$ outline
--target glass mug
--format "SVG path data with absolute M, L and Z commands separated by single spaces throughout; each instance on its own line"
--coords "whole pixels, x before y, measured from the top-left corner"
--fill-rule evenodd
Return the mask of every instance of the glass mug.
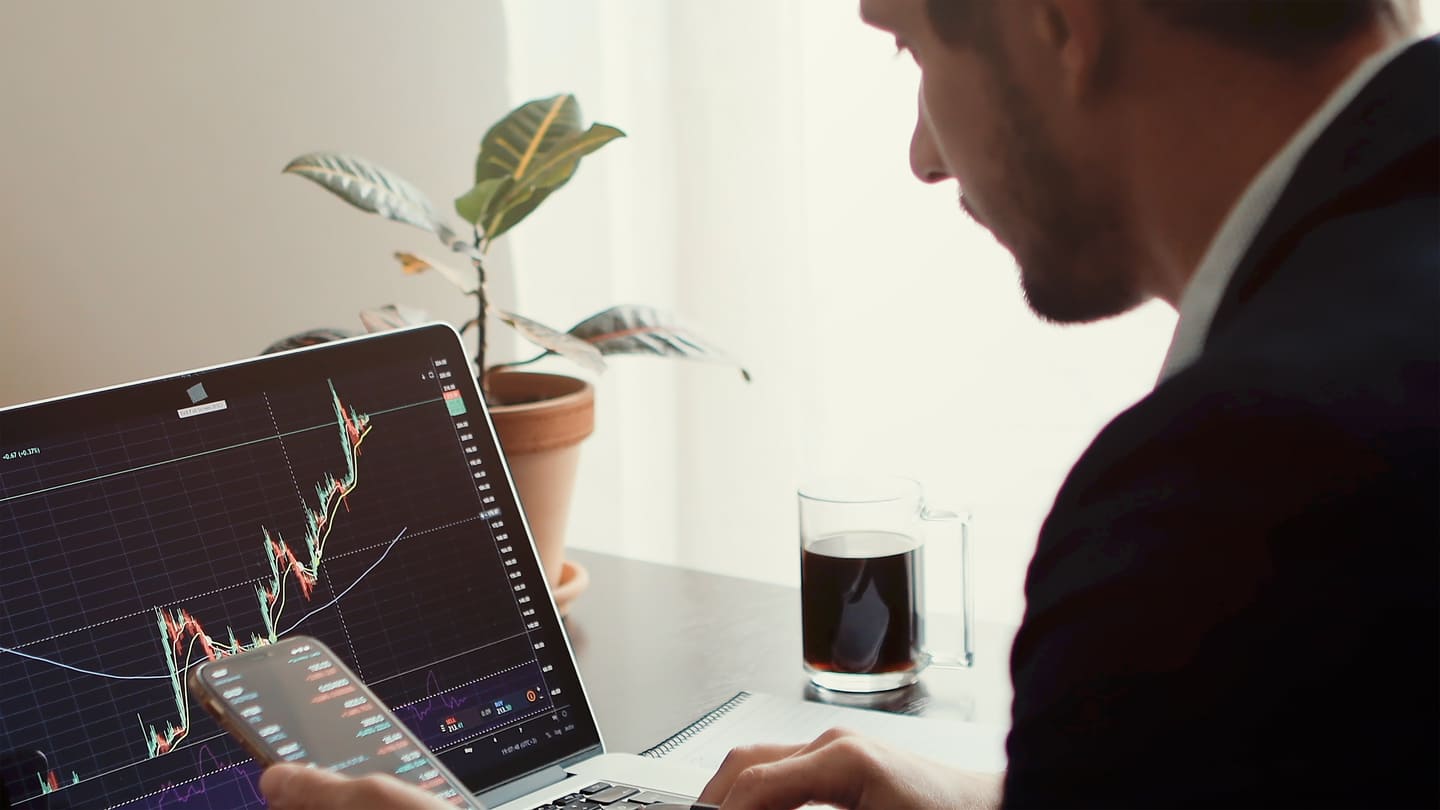
M 921 484 L 910 479 L 882 477 L 819 478 L 799 488 L 803 656 L 805 669 L 816 686 L 843 692 L 879 692 L 912 684 L 927 666 L 968 667 L 973 664 L 973 612 L 969 565 L 969 515 L 933 509 L 925 503 Z M 959 545 L 960 571 L 945 571 L 947 582 L 958 583 L 961 593 L 963 635 L 959 654 L 939 654 L 928 649 L 925 638 L 924 551 L 927 535 L 945 530 Z

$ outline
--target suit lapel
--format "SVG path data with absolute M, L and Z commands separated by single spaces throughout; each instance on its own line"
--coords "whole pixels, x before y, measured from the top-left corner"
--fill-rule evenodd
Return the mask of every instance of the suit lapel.
M 1413 44 L 1382 69 L 1330 125 L 1297 165 L 1295 174 L 1242 259 L 1221 300 L 1207 339 L 1221 331 L 1243 303 L 1273 274 L 1294 244 L 1319 220 L 1335 216 L 1360 203 L 1374 204 L 1376 192 L 1398 194 L 1415 187 L 1435 190 L 1440 170 L 1433 156 L 1440 133 L 1440 37 Z M 1421 156 L 1422 172 L 1391 170 L 1414 163 Z M 1425 150 L 1430 151 L 1428 178 L 1423 170 Z M 1381 189 L 1366 188 L 1379 182 Z

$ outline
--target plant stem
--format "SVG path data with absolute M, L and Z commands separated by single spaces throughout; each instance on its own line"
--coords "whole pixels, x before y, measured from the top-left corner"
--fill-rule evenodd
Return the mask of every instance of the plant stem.
M 481 386 L 482 395 L 488 400 L 489 393 L 485 385 L 485 358 L 487 347 L 486 319 L 488 307 L 485 272 L 482 258 L 488 245 L 477 228 L 474 232 L 474 245 L 477 253 L 472 257 L 472 263 L 478 274 L 478 282 L 476 293 L 478 311 L 476 320 L 477 342 L 477 352 L 475 358 L 476 374 Z

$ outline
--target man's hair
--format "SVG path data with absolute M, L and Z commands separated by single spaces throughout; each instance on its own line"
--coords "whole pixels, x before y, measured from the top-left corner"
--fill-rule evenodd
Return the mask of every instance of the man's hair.
M 1223 42 L 1280 59 L 1302 59 L 1341 42 L 1381 18 L 1404 23 L 1418 18 L 1415 0 L 1140 0 L 1144 8 L 1175 26 L 1201 31 Z M 992 5 L 1003 0 L 927 0 L 927 10 L 932 24 L 943 39 L 954 45 L 983 46 L 992 35 L 988 21 Z
M 1142 0 L 1147 9 L 1173 25 L 1205 32 L 1218 40 L 1250 51 L 1282 59 L 1301 59 L 1340 43 L 1377 21 L 1388 18 L 1397 21 L 1409 18 L 1408 10 L 1400 6 L 1412 4 L 1411 0 Z

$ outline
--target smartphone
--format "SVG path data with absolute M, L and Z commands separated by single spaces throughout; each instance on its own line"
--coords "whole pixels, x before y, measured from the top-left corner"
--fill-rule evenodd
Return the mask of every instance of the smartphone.
M 259 761 L 266 765 L 281 762 L 305 763 L 349 775 L 388 773 L 456 806 L 481 810 L 469 791 L 325 644 L 311 637 L 294 636 L 229 657 L 201 663 L 189 670 L 190 693 Z

